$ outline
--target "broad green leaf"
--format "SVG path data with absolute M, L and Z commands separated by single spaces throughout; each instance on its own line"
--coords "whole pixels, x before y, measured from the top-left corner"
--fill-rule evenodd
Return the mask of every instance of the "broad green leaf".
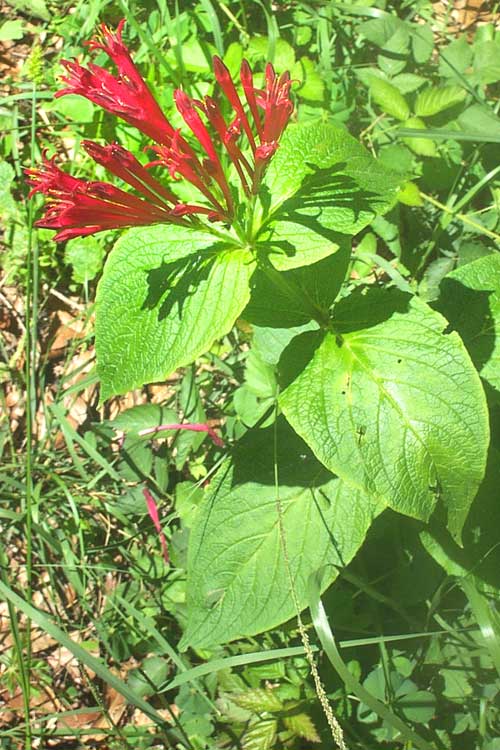
M 295 53 L 293 47 L 281 37 L 280 37 L 275 40 L 274 58 L 272 61 L 278 73 L 292 70 L 295 63 Z M 252 65 L 259 62 L 264 62 L 269 60 L 269 37 L 265 36 L 255 36 L 250 39 L 246 52 L 246 56 Z
M 432 692 L 428 691 L 418 690 L 406 694 L 401 697 L 398 697 L 395 704 L 404 717 L 406 719 L 412 722 L 426 724 L 432 719 L 436 711 L 436 699 Z
M 471 695 L 473 691 L 473 687 L 470 682 L 466 667 L 461 668 L 458 666 L 450 669 L 444 668 L 440 669 L 439 673 L 443 679 L 445 684 L 444 688 L 442 692 L 445 697 L 455 702 L 462 702 L 466 700 L 467 696 Z
M 253 349 L 251 349 L 246 360 L 245 375 L 245 381 L 249 389 L 256 395 L 262 398 L 270 398 L 276 396 L 277 386 L 274 369 L 271 365 L 263 361 L 258 353 Z
M 285 271 L 301 267 L 318 261 L 339 251 L 350 239 L 344 235 L 333 232 L 319 225 L 315 220 L 305 216 L 291 212 L 288 220 L 275 220 L 261 230 L 256 247 L 257 252 L 268 257 L 274 267 L 281 271 Z
M 431 138 L 423 138 L 412 136 L 404 137 L 402 139 L 416 155 L 434 157 L 438 155 L 435 143 Z M 421 130 L 426 130 L 426 124 L 419 118 L 415 117 L 411 117 L 403 123 L 404 127 L 407 128 Z
M 11 191 L 11 185 L 15 178 L 15 173 L 13 167 L 7 162 L 2 160 L 0 163 L 0 224 L 4 226 L 10 217 L 15 215 L 17 211 L 17 206 Z
M 476 80 L 481 84 L 490 84 L 498 82 L 500 79 L 500 40 L 487 40 L 474 44 L 474 62 L 473 66 Z
M 468 42 L 465 34 L 444 47 L 440 47 L 439 68 L 439 74 L 447 78 L 455 79 L 459 82 L 463 82 L 464 76 L 472 61 L 473 54 L 472 47 Z
M 264 362 L 273 365 L 277 364 L 283 351 L 293 338 L 301 333 L 311 330 L 317 330 L 318 324 L 314 321 L 301 326 L 286 328 L 253 326 L 253 347 L 258 351 L 261 358 Z
M 425 63 L 431 57 L 434 46 L 434 40 L 432 30 L 428 24 L 420 24 L 416 26 L 413 24 L 411 34 L 412 50 L 415 61 L 420 64 Z
M 324 90 L 325 92 L 324 82 L 313 61 L 307 57 L 301 57 L 294 66 L 291 72 L 291 78 L 300 84 L 293 89 L 298 96 L 309 101 L 318 102 L 322 102 L 324 98 Z
M 423 206 L 423 201 L 418 186 L 414 182 L 408 181 L 402 187 L 398 194 L 398 201 L 406 205 L 413 206 Z
M 374 77 L 370 83 L 370 92 L 373 99 L 384 112 L 401 120 L 405 120 L 409 117 L 410 111 L 408 104 L 398 89 L 390 83 Z
M 241 63 L 243 59 L 244 53 L 243 47 L 240 42 L 231 42 L 226 49 L 223 59 L 230 72 L 232 78 L 235 78 L 239 75 Z
M 272 365 L 264 361 L 255 347 L 252 347 L 246 360 L 245 373 L 245 383 L 234 392 L 233 401 L 237 415 L 246 426 L 254 426 L 267 412 L 271 413 L 264 423 L 260 423 L 259 427 L 266 427 L 273 423 L 275 418 L 275 404 L 277 393 L 277 385 L 275 369 Z
M 320 120 L 307 123 L 289 126 L 270 165 L 264 181 L 264 197 L 266 187 L 270 194 L 270 204 L 267 208 L 267 222 L 271 213 L 273 219 L 298 223 L 322 235 L 326 231 L 347 234 L 356 234 L 378 214 L 386 212 L 394 203 L 400 177 L 384 167 L 367 152 L 365 148 L 342 128 Z
M 64 118 L 83 123 L 91 123 L 95 112 L 95 105 L 80 95 L 70 95 L 55 99 L 45 106 L 45 109 L 52 112 L 56 112 Z
M 9 0 L 9 5 L 26 14 L 30 17 L 36 17 L 49 22 L 51 18 L 51 14 L 47 6 L 45 0 Z
M 444 335 L 446 320 L 417 298 L 396 290 L 372 289 L 365 294 L 361 291 L 344 298 L 334 309 L 334 325 L 338 335 L 326 334 L 320 343 L 317 334 L 305 334 L 295 339 L 284 353 L 280 366 L 288 386 L 279 399 L 285 416 L 325 465 L 352 486 L 387 504 L 396 511 L 427 521 L 440 497 L 447 509 L 449 529 L 457 541 L 471 504 L 484 474 L 489 434 L 486 401 L 479 379 L 462 342 L 456 333 Z M 299 370 L 308 358 L 306 369 Z
M 452 326 L 460 335 L 470 355 L 482 378 L 492 389 L 491 394 L 500 401 L 500 254 L 490 254 L 461 266 L 447 275 L 441 283 L 441 294 L 437 306 L 439 310 L 449 321 Z
M 250 252 L 234 248 L 209 234 L 171 225 L 159 225 L 153 227 L 132 229 L 119 239 L 108 259 L 98 288 L 96 308 L 96 344 L 103 399 L 153 381 L 163 380 L 177 368 L 188 364 L 207 351 L 215 340 L 228 332 L 249 298 L 249 280 L 254 268 Z
M 146 698 L 156 694 L 157 690 L 165 681 L 169 671 L 169 663 L 165 658 L 158 656 L 150 656 L 144 660 L 140 668 L 133 669 L 129 672 L 127 681 L 130 688 L 134 693 L 142 698 Z
M 406 66 L 406 59 L 408 52 L 410 39 L 410 35 L 407 26 L 401 25 L 384 45 L 381 53 L 377 57 L 378 66 L 389 76 L 394 76 L 401 72 Z
M 237 446 L 232 461 L 227 460 L 213 479 L 205 500 L 198 510 L 190 536 L 187 592 L 188 626 L 180 647 L 205 648 L 265 631 L 293 617 L 295 613 L 280 537 L 274 470 L 274 427 L 245 435 Z M 306 588 L 309 575 L 323 565 L 327 565 L 326 588 L 337 575 L 336 566 L 344 566 L 350 561 L 363 541 L 372 520 L 382 509 L 382 505 L 373 503 L 363 494 L 345 484 L 321 466 L 304 443 L 290 429 L 282 419 L 276 423 L 277 461 L 279 480 L 279 495 L 283 510 L 283 524 L 291 571 L 301 609 L 306 606 Z
M 364 68 L 353 68 L 353 71 L 356 76 L 365 86 L 369 87 L 373 78 L 377 78 L 386 81 L 387 77 L 379 68 L 375 67 L 368 67 Z
M 461 113 L 458 118 L 458 122 L 461 128 L 469 134 L 474 134 L 480 137 L 493 137 L 500 138 L 500 118 L 494 113 L 490 107 L 479 104 L 474 104 Z
M 182 60 L 186 70 L 193 73 L 206 73 L 211 72 L 211 62 L 212 58 L 217 52 L 216 48 L 211 44 L 205 40 L 201 43 L 195 36 L 182 40 Z M 178 63 L 175 47 L 171 46 L 166 53 L 166 60 L 168 64 L 175 68 Z
M 415 114 L 420 117 L 426 117 L 435 115 L 463 101 L 466 97 L 466 91 L 462 88 L 458 86 L 446 86 L 442 87 L 434 87 L 428 88 L 418 94 L 415 105 Z
M 328 311 L 336 298 L 345 279 L 350 260 L 350 242 L 344 241 L 335 253 L 316 262 L 302 267 L 280 273 L 268 268 L 260 269 L 256 271 L 252 280 L 251 298 L 242 315 L 250 323 L 265 327 L 285 328 L 305 325 L 312 319 L 327 320 Z
M 463 538 L 463 548 L 459 547 L 450 536 L 438 518 L 433 518 L 430 526 L 421 533 L 421 540 L 427 551 L 434 559 L 450 576 L 475 578 L 482 590 L 496 593 L 500 586 L 500 547 L 498 543 L 498 530 L 500 526 L 500 504 L 498 500 L 498 489 L 500 485 L 500 453 L 491 446 L 489 454 L 486 474 L 472 506 L 464 527 Z

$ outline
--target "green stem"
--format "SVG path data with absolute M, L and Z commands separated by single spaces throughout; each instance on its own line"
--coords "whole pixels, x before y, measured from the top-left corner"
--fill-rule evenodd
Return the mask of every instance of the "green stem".
M 427 201 L 441 210 L 448 214 L 453 218 L 459 219 L 463 223 L 469 226 L 500 243 L 500 235 L 486 228 L 466 215 L 451 208 L 442 203 L 428 194 L 420 193 L 423 199 Z
M 32 470 L 33 462 L 33 432 L 36 409 L 36 384 L 35 380 L 38 301 L 38 251 L 36 239 L 33 233 L 33 204 L 30 200 L 27 207 L 28 229 L 26 297 L 26 348 L 25 367 L 26 389 L 26 483 L 25 510 L 27 601 L 32 602 L 32 520 L 33 486 Z M 29 678 L 31 671 L 31 621 L 28 616 L 26 623 L 25 651 L 26 655 L 26 672 L 28 676 L 23 685 L 23 702 L 25 718 L 25 734 L 26 750 L 31 750 L 32 744 L 30 713 L 30 700 L 31 694 Z M 31 124 L 31 166 L 35 160 L 36 110 L 36 84 L 33 82 L 32 91 Z

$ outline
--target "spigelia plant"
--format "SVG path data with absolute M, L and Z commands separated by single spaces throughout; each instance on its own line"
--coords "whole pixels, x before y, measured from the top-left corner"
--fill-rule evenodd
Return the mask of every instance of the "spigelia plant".
M 351 238 L 397 202 L 401 178 L 373 158 L 344 128 L 323 119 L 302 122 L 294 113 L 292 79 L 269 64 L 257 75 L 244 60 L 236 82 L 221 59 L 214 57 L 215 93 L 196 100 L 180 89 L 173 94 L 180 128 L 164 115 L 122 40 L 123 22 L 115 33 L 103 26 L 100 40 L 88 43 L 91 51 L 105 51 L 117 68 L 116 76 L 98 65 L 66 61 L 65 88 L 56 95 L 79 94 L 138 129 L 150 142 L 151 162 L 115 143 L 83 142 L 87 155 L 127 186 L 75 178 L 46 156 L 41 167 L 28 170 L 32 191 L 46 195 L 46 212 L 37 225 L 56 230 L 59 241 L 111 229 L 129 228 L 117 241 L 105 264 L 96 299 L 96 346 L 102 399 L 162 379 L 204 354 L 242 318 L 252 326 L 252 361 L 266 379 L 269 394 L 262 415 L 237 443 L 210 482 L 191 528 L 188 559 L 187 627 L 181 645 L 205 648 L 264 631 L 285 621 L 306 605 L 309 576 L 323 568 L 322 587 L 328 586 L 359 549 L 374 519 L 387 508 L 446 529 L 459 545 L 466 517 L 485 473 L 489 434 L 486 399 L 477 369 L 483 360 L 471 343 L 471 356 L 444 316 L 420 299 L 411 285 L 394 273 L 390 282 L 358 283 L 351 273 Z M 494 372 L 481 373 L 493 390 L 499 386 Z

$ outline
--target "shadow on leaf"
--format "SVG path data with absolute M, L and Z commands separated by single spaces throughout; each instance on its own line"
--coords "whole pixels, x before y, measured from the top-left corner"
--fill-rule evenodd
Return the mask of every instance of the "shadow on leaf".
M 435 306 L 438 311 L 446 317 L 450 324 L 450 328 L 458 333 L 462 339 L 476 368 L 480 371 L 489 361 L 494 350 L 496 337 L 495 322 L 492 314 L 490 297 L 495 294 L 495 290 L 478 290 L 470 288 L 457 279 L 449 277 L 442 280 L 440 287 L 440 297 Z
M 158 321 L 165 319 L 171 314 L 175 305 L 178 305 L 178 316 L 182 317 L 184 305 L 189 297 L 194 293 L 201 283 L 207 279 L 210 273 L 215 257 L 212 253 L 210 256 L 204 255 L 193 255 L 170 262 L 163 262 L 156 268 L 147 271 L 148 293 L 141 309 L 158 310 Z

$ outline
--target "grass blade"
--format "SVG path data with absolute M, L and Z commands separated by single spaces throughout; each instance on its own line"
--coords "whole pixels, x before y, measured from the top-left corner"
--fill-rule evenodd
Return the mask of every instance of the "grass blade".
M 165 720 L 147 701 L 135 694 L 125 682 L 112 673 L 104 663 L 92 655 L 80 645 L 72 640 L 68 635 L 57 626 L 43 613 L 34 607 L 16 593 L 8 586 L 0 580 L 0 595 L 7 601 L 23 613 L 40 628 L 50 635 L 61 645 L 66 648 L 83 664 L 91 669 L 96 675 L 124 697 L 128 702 L 138 708 L 163 730 L 170 740 L 177 743 L 181 742 L 184 746 L 189 747 L 179 735 L 166 724 Z
M 434 750 L 429 743 L 417 734 L 387 707 L 366 690 L 351 673 L 345 664 L 340 655 L 323 606 L 320 595 L 321 589 L 322 569 L 310 578 L 309 585 L 309 605 L 314 626 L 323 648 L 331 664 L 343 681 L 347 689 L 351 691 L 374 712 L 403 736 L 410 746 L 414 746 L 420 750 Z

